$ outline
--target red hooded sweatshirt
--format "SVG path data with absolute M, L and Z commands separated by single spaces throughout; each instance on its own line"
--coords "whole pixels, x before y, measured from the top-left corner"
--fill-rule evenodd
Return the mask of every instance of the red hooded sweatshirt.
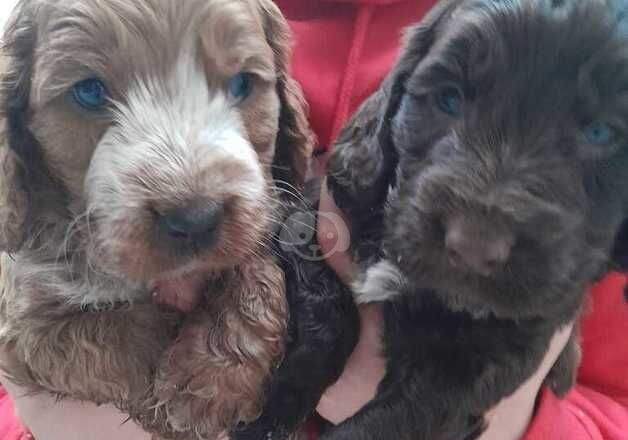
M 293 74 L 302 86 L 310 106 L 310 120 L 319 140 L 319 151 L 326 150 L 347 118 L 369 94 L 375 90 L 392 66 L 398 54 L 401 29 L 410 24 L 419 21 L 436 0 L 275 0 L 288 19 L 295 37 L 293 60 Z M 582 342 L 584 355 L 578 385 L 565 400 L 559 400 L 550 392 L 544 389 L 539 397 L 534 418 L 523 440 L 628 440 L 628 296 L 625 292 L 628 278 L 623 274 L 614 273 L 591 289 L 591 305 L 583 323 Z
M 318 136 L 321 150 L 325 150 L 347 118 L 367 96 L 375 90 L 396 59 L 401 29 L 411 23 L 418 21 L 433 4 L 435 0 L 276 0 L 291 24 L 295 37 L 293 72 L 302 85 L 311 108 L 311 123 Z M 624 295 L 628 279 L 624 274 L 612 274 L 591 290 L 591 307 L 583 322 L 582 341 L 584 355 L 577 388 L 565 399 L 559 400 L 545 389 L 539 397 L 535 417 L 524 440 L 628 440 L 628 295 Z M 22 440 L 27 438 L 15 417 L 8 399 L 0 387 L 0 440 Z

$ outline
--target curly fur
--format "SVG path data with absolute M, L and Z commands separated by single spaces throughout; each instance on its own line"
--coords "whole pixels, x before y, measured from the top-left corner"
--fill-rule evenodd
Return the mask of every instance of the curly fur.
M 473 439 L 485 429 L 484 413 L 519 387 L 538 367 L 555 330 L 578 317 L 588 284 L 609 269 L 611 256 L 621 255 L 622 244 L 614 243 L 628 207 L 628 145 L 625 124 L 628 119 L 626 28 L 628 6 L 624 1 L 444 0 L 406 36 L 404 53 L 382 87 L 362 107 L 343 131 L 330 162 L 329 183 L 336 203 L 351 216 L 356 251 L 370 282 L 357 288 L 358 301 L 384 300 L 387 373 L 374 400 L 352 419 L 327 431 L 324 440 L 355 439 Z M 447 248 L 452 228 L 488 242 L 502 236 L 510 252 L 500 265 L 479 273 Z M 546 381 L 561 396 L 571 388 L 580 356 L 575 333 Z M 593 121 L 609 122 L 617 135 L 601 145 L 587 139 L 583 131 Z M 460 113 L 442 105 L 442 94 L 452 88 L 462 97 Z
M 163 402 L 168 413 L 168 419 L 175 423 L 182 421 L 194 421 L 195 425 L 174 426 L 179 431 L 185 431 L 193 427 L 205 437 L 214 438 L 226 427 L 231 427 L 236 423 L 256 420 L 260 414 L 260 395 L 282 354 L 287 324 L 281 319 L 287 315 L 284 291 L 284 276 L 279 267 L 270 259 L 255 262 L 225 274 L 208 290 L 212 300 L 208 307 L 193 313 L 187 320 L 176 341 L 167 351 L 161 362 L 156 379 L 157 398 Z M 267 353 L 270 347 L 274 352 Z
M 272 255 L 270 243 L 284 188 L 301 189 L 313 141 L 306 123 L 304 99 L 288 73 L 289 37 L 287 25 L 271 0 L 193 0 L 182 2 L 159 0 L 21 0 L 3 39 L 0 103 L 1 142 L 0 147 L 0 247 L 3 251 L 0 308 L 1 367 L 13 380 L 33 392 L 45 392 L 100 403 L 114 403 L 150 430 L 165 438 L 206 437 L 256 419 L 261 413 L 269 380 L 283 356 L 289 318 L 282 266 Z M 220 237 L 211 249 L 188 252 L 159 234 L 153 214 L 189 203 L 224 203 L 226 207 Z M 200 277 L 200 309 L 187 316 L 153 304 L 152 291 L 160 282 Z M 96 75 L 105 81 L 111 100 L 105 112 L 89 113 L 72 101 L 71 85 Z M 244 68 L 255 75 L 255 93 L 241 105 L 229 101 L 224 92 L 227 79 Z
M 359 316 L 350 291 L 325 262 L 316 238 L 317 204 L 308 199 L 286 201 L 283 225 L 275 239 L 276 253 L 281 256 L 281 266 L 285 275 L 290 317 L 286 355 L 267 387 L 267 399 L 261 416 L 251 424 L 240 426 L 231 433 L 234 440 L 283 440 L 289 438 L 315 409 L 324 391 L 340 377 L 346 362 L 357 342 L 359 330 Z M 318 182 L 310 181 L 306 193 L 320 194 Z

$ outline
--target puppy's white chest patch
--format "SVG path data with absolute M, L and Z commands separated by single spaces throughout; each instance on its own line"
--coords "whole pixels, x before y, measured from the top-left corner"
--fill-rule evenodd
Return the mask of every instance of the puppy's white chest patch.
M 369 268 L 363 278 L 355 283 L 353 288 L 355 299 L 358 304 L 363 304 L 388 301 L 401 294 L 403 286 L 406 284 L 406 279 L 397 266 L 387 260 L 383 260 Z

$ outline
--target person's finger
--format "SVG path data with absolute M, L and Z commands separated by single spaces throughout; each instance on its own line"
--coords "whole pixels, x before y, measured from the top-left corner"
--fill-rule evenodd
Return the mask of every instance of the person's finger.
M 353 353 L 350 357 L 341 378 L 323 394 L 316 411 L 324 418 L 334 424 L 338 424 L 352 416 L 374 397 L 378 386 L 385 373 L 385 362 L 382 356 L 381 343 L 381 331 L 383 319 L 380 305 L 368 305 L 360 308 L 361 324 L 360 339 Z
M 548 351 L 537 372 L 529 379 L 512 395 L 504 399 L 486 415 L 488 426 L 487 430 L 478 440 L 516 440 L 521 438 L 525 432 L 533 416 L 537 397 L 549 372 L 565 347 L 573 330 L 573 323 L 563 328 L 555 334 L 550 344 Z
M 327 262 L 347 285 L 353 281 L 355 271 L 351 257 L 345 250 L 346 246 L 339 246 L 339 243 L 350 243 L 348 223 L 345 217 L 335 204 L 327 189 L 327 183 L 325 179 L 322 185 L 321 192 L 317 233 L 318 242 L 325 257 Z

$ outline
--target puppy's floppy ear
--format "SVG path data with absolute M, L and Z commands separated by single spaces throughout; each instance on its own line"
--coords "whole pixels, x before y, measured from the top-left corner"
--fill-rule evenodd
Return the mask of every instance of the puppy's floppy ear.
M 277 139 L 273 173 L 274 180 L 286 182 L 298 189 L 302 189 L 309 166 L 314 144 L 314 137 L 309 127 L 307 116 L 307 106 L 300 87 L 290 75 L 290 60 L 292 36 L 286 20 L 272 0 L 260 0 L 259 6 L 263 19 L 264 29 L 268 43 L 274 51 L 277 74 L 277 91 L 281 104 L 279 128 Z
M 18 251 L 28 237 L 32 216 L 32 205 L 33 185 L 36 178 L 35 163 L 41 163 L 36 141 L 28 129 L 30 88 L 33 56 L 36 36 L 34 18 L 30 12 L 31 1 L 23 1 L 15 12 L 5 31 L 0 56 L 0 250 L 9 252 Z
M 612 268 L 623 271 L 628 271 L 628 218 L 622 224 L 616 238 L 612 252 L 611 259 L 613 266 Z
M 342 130 L 333 148 L 333 153 L 328 165 L 328 180 L 329 188 L 338 206 L 353 218 L 360 217 L 373 211 L 381 210 L 391 185 L 394 186 L 398 159 L 396 150 L 391 138 L 391 123 L 398 111 L 405 89 L 405 83 L 421 60 L 426 56 L 436 37 L 437 31 L 443 22 L 447 21 L 462 0 L 442 0 L 416 25 L 411 27 L 405 32 L 402 47 L 402 53 L 393 70 L 386 78 L 379 89 L 366 100 Z

